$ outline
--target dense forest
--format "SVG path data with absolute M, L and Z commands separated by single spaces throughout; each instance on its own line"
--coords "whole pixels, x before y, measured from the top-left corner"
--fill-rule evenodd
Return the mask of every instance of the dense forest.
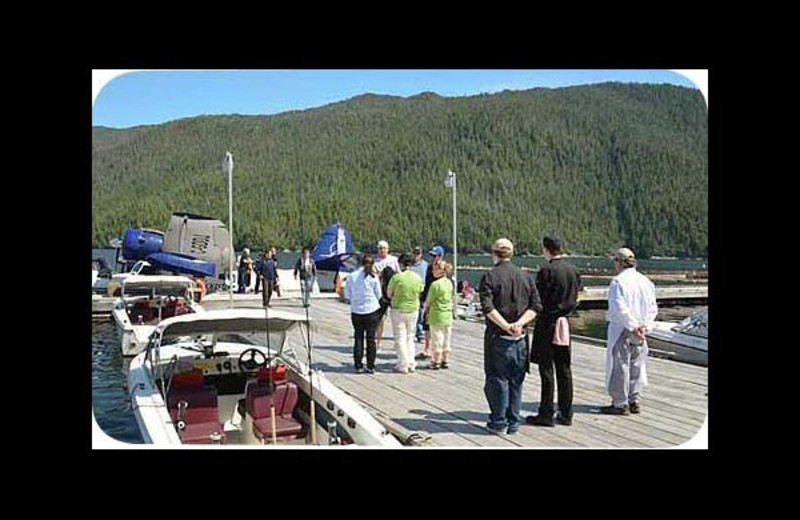
M 699 91 L 678 86 L 607 83 L 577 87 L 515 91 L 448 99 L 429 92 L 406 98 L 368 94 L 322 107 L 267 116 L 202 116 L 128 129 L 92 128 L 92 246 L 104 247 L 128 227 L 165 228 L 172 211 L 186 211 L 228 220 L 227 177 L 220 166 L 226 150 L 234 155 L 234 236 L 236 248 L 272 246 L 294 249 L 313 244 L 327 225 L 338 221 L 352 232 L 357 249 L 373 251 L 377 240 L 386 238 L 396 252 L 416 244 L 452 246 L 452 192 L 443 184 L 448 170 L 455 171 L 458 179 L 458 251 L 486 251 L 495 238 L 506 235 L 522 251 L 539 252 L 542 234 L 553 231 L 563 236 L 570 254 L 608 254 L 625 243 L 640 255 L 706 256 L 708 247 L 708 130 L 706 105 Z

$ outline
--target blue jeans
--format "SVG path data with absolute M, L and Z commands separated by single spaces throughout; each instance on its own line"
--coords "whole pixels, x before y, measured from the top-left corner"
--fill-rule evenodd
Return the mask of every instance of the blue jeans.
M 417 339 L 417 341 L 421 341 L 423 337 L 423 332 L 424 312 L 423 314 L 424 306 L 422 301 L 419 309 L 417 322 L 416 327 L 415 339 Z
M 310 306 L 310 299 L 313 286 L 313 278 L 308 278 L 308 279 L 300 281 L 302 298 L 303 306 Z
M 489 427 L 499 429 L 507 427 L 516 427 L 523 421 L 520 413 L 522 400 L 522 385 L 526 375 L 527 364 L 526 353 L 526 340 L 524 336 L 517 340 L 510 340 L 499 337 L 487 330 L 484 337 L 484 361 L 485 379 L 484 392 L 490 409 L 489 420 Z

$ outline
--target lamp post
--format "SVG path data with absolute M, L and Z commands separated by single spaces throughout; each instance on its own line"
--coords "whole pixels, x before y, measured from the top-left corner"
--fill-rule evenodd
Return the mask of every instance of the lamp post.
M 453 215 L 453 279 L 454 287 L 457 293 L 457 210 L 456 212 L 457 204 L 457 197 L 456 195 L 457 191 L 456 174 L 448 169 L 448 174 L 444 184 L 448 187 L 452 189 L 453 197 L 453 205 L 452 209 Z
M 232 290 L 233 279 L 232 275 L 233 271 L 233 265 L 235 253 L 233 247 L 233 228 L 232 205 L 232 174 L 234 163 L 231 152 L 226 152 L 222 163 L 223 172 L 227 173 L 228 177 L 229 207 L 229 270 L 228 274 L 229 300 L 230 308 L 234 308 L 233 299 L 233 288 Z

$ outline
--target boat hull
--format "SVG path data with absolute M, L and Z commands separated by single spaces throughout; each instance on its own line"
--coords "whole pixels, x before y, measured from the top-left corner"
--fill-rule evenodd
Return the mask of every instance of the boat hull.
M 652 354 L 662 356 L 674 360 L 702 366 L 708 366 L 708 339 L 677 332 L 670 330 L 676 323 L 657 322 L 655 329 L 647 333 L 647 342 Z

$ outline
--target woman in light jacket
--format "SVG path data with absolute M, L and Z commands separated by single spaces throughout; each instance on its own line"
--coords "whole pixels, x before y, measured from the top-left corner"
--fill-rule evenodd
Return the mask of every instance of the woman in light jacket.
M 381 314 L 380 300 L 383 295 L 380 282 L 374 271 L 374 260 L 372 254 L 365 254 L 361 261 L 362 267 L 347 278 L 344 292 L 351 305 L 351 319 L 354 329 L 354 365 L 357 373 L 365 372 L 369 374 L 373 374 L 376 356 L 376 330 Z M 367 365 L 365 370 L 363 365 L 364 345 L 365 336 L 367 349 Z

